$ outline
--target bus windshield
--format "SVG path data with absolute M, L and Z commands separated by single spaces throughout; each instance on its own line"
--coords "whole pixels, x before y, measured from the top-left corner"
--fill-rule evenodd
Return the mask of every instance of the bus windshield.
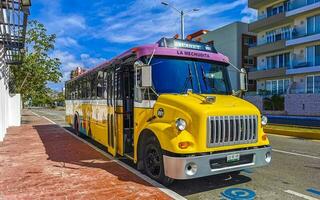
M 152 75 L 153 85 L 156 92 L 160 94 L 165 93 L 185 93 L 191 89 L 193 93 L 204 94 L 230 94 L 230 83 L 228 73 L 227 66 L 211 62 L 202 61 L 196 60 L 186 59 L 167 57 L 154 57 L 151 62 L 152 68 Z

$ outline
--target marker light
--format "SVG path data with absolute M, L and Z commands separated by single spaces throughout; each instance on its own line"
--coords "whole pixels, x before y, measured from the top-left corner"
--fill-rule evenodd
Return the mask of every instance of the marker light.
M 266 116 L 262 116 L 261 119 L 261 123 L 263 126 L 267 125 L 268 119 Z
M 267 135 L 265 134 L 263 135 L 262 136 L 262 140 L 265 141 L 267 140 Z
M 176 128 L 180 131 L 181 131 L 185 130 L 186 126 L 186 121 L 184 119 L 178 118 L 176 121 Z
M 190 145 L 190 143 L 188 142 L 181 142 L 178 144 L 180 149 L 185 149 L 189 147 Z

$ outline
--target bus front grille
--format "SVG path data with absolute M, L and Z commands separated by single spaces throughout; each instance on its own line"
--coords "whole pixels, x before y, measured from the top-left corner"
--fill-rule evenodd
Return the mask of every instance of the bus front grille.
M 258 121 L 256 115 L 245 115 L 243 116 L 212 116 L 208 117 L 207 126 L 207 146 L 210 147 L 241 144 L 251 143 L 255 143 L 257 141 L 258 127 Z

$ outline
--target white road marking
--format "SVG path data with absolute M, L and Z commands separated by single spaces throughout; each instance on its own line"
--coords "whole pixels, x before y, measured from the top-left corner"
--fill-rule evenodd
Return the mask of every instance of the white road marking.
M 306 195 L 300 193 L 290 190 L 285 190 L 284 192 L 297 196 L 303 198 L 307 200 L 319 200 L 319 199 Z
M 36 113 L 32 111 L 31 110 L 32 114 L 33 114 L 38 117 L 42 117 Z
M 177 200 L 187 200 L 187 199 L 175 192 L 167 188 L 161 184 L 155 181 L 149 177 L 143 174 L 137 170 L 129 166 L 121 161 L 116 159 L 110 155 L 100 149 L 83 139 L 77 136 L 73 133 L 62 127 L 58 124 L 48 118 L 44 116 L 40 116 L 42 117 L 50 122 L 50 123 L 55 124 L 62 128 L 69 134 L 75 138 L 90 146 L 90 147 L 99 152 L 103 155 L 109 159 L 114 161 L 126 169 L 131 172 L 158 189 L 166 194 L 170 197 Z
M 276 149 L 272 149 L 272 151 L 286 154 L 292 155 L 305 157 L 315 159 L 319 159 L 320 161 L 320 157 L 314 156 L 303 154 L 291 152 L 280 150 Z
M 41 116 L 48 121 L 53 124 L 56 124 L 55 122 L 44 116 Z M 58 125 L 59 124 L 57 124 L 57 125 Z M 61 126 L 61 128 L 62 128 L 62 127 Z

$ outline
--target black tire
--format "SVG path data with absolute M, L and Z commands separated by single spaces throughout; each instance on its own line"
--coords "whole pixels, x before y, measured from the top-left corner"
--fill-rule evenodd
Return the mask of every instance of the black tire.
M 80 135 L 79 128 L 79 126 L 78 119 L 77 114 L 74 119 L 74 127 L 75 133 L 78 137 Z
M 232 176 L 236 176 L 240 175 L 241 171 L 235 171 L 228 173 Z
M 174 179 L 168 178 L 170 177 L 165 176 L 163 162 L 163 156 L 161 148 L 159 143 L 155 137 L 151 137 L 147 139 L 148 140 L 144 143 L 143 150 L 143 160 L 144 172 L 151 178 L 161 183 L 166 186 L 172 184 L 173 180 Z

